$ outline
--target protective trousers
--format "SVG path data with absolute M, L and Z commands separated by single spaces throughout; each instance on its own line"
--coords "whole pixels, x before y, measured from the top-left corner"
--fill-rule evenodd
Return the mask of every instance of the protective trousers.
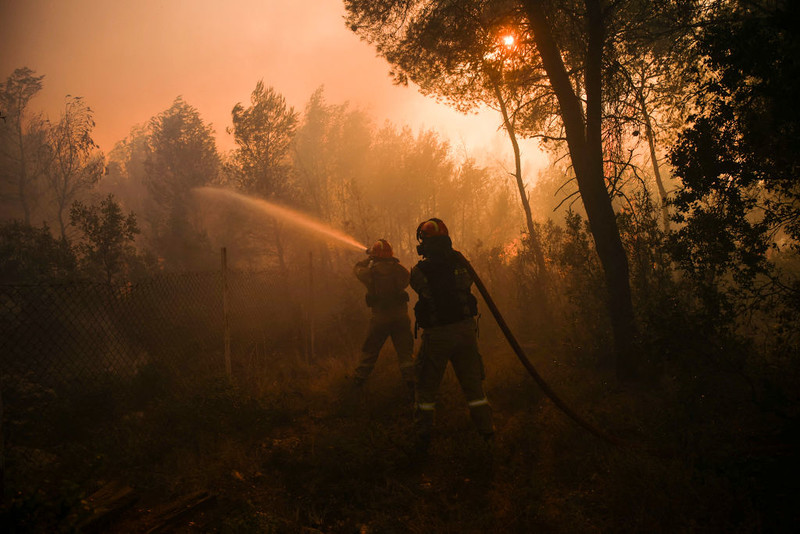
M 474 319 L 470 318 L 454 323 L 425 329 L 422 336 L 422 342 L 417 360 L 417 401 L 415 425 L 419 438 L 424 441 L 429 440 L 434 424 L 434 413 L 437 393 L 448 363 L 451 362 L 457 378 L 467 401 L 472 419 L 480 434 L 486 438 L 493 436 L 492 411 L 484 392 L 482 383 L 485 376 L 482 358 L 478 351 L 476 335 L 476 325 Z
M 365 380 L 370 374 L 375 366 L 381 349 L 387 338 L 391 337 L 392 342 L 396 352 L 401 373 L 406 382 L 414 382 L 413 339 L 410 322 L 406 311 L 401 314 L 395 314 L 391 316 L 373 315 L 370 321 L 367 336 L 362 348 L 362 358 L 355 372 L 356 380 Z

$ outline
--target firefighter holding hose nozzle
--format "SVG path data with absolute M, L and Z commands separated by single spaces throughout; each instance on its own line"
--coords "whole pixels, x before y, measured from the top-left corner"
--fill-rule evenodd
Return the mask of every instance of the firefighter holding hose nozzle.
M 417 359 L 417 382 L 415 420 L 417 435 L 416 449 L 418 453 L 426 452 L 431 440 L 434 423 L 434 413 L 437 393 L 448 363 L 451 363 L 466 398 L 472 419 L 480 435 L 491 445 L 494 433 L 491 409 L 483 389 L 484 367 L 478 348 L 476 328 L 477 300 L 470 290 L 473 282 L 462 256 L 453 250 L 447 227 L 440 219 L 432 218 L 421 223 L 417 228 L 418 252 L 424 258 L 411 269 L 410 284 L 420 297 L 415 307 L 416 324 L 423 329 L 422 340 Z
M 375 367 L 381 348 L 390 336 L 396 352 L 401 373 L 412 395 L 414 390 L 413 339 L 407 305 L 409 298 L 406 288 L 409 284 L 409 271 L 394 257 L 391 245 L 384 239 L 379 239 L 366 251 L 369 257 L 356 263 L 353 274 L 367 287 L 366 302 L 372 313 L 366 338 L 362 348 L 362 358 L 355 372 L 355 384 L 362 385 Z

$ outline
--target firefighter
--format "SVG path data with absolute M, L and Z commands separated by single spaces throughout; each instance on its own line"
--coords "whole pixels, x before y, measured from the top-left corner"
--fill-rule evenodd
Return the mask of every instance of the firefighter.
M 362 348 L 362 358 L 355 372 L 355 381 L 357 385 L 362 385 L 372 371 L 377 361 L 379 353 L 387 338 L 391 337 L 397 356 L 401 373 L 412 395 L 414 387 L 413 337 L 407 307 L 409 297 L 406 289 L 409 283 L 409 271 L 394 257 L 391 245 L 384 239 L 379 239 L 367 252 L 370 257 L 355 264 L 354 274 L 367 287 L 366 300 L 367 305 L 372 311 L 367 336 Z
M 453 250 L 447 227 L 440 219 L 432 218 L 421 223 L 417 228 L 418 252 L 424 258 L 411 269 L 410 286 L 420 297 L 415 307 L 416 325 L 423 329 L 421 346 L 417 358 L 417 381 L 415 417 L 417 436 L 417 452 L 425 453 L 431 441 L 437 392 L 448 363 L 452 365 L 467 402 L 473 422 L 481 436 L 491 445 L 494 433 L 491 409 L 483 389 L 484 368 L 481 356 L 478 350 L 476 329 L 477 301 L 470 289 L 473 282 L 459 254 Z

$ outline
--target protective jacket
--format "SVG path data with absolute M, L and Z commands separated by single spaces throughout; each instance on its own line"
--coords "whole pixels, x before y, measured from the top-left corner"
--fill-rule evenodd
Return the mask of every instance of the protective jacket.
M 424 259 L 412 268 L 410 284 L 420 297 L 415 307 L 416 324 L 423 329 L 455 323 L 477 315 L 477 300 L 470 290 L 473 281 L 461 259 L 454 251 L 450 250 L 440 256 Z
M 409 297 L 405 290 L 409 284 L 409 271 L 399 263 L 395 257 L 389 258 L 371 258 L 357 263 L 354 268 L 354 274 L 367 287 L 366 304 L 373 310 L 373 314 L 386 315 L 407 314 L 407 304 Z

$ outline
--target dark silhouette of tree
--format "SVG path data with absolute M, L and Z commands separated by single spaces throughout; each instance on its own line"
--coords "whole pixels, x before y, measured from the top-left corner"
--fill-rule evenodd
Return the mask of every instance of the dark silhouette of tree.
M 631 191 L 625 186 L 634 179 L 649 188 L 654 185 L 653 197 L 658 196 L 663 230 L 668 233 L 671 229 L 667 186 L 669 177 L 663 164 L 665 149 L 685 123 L 688 112 L 688 105 L 696 89 L 696 84 L 692 83 L 692 73 L 697 67 L 694 25 L 680 25 L 680 20 L 664 28 L 660 16 L 646 16 L 640 21 L 641 31 L 616 47 L 608 61 L 605 77 L 605 97 L 604 138 L 607 173 L 614 192 L 627 197 Z M 696 26 L 703 25 L 703 18 L 698 18 Z
M 564 134 L 556 136 L 566 141 L 573 169 L 605 276 L 617 358 L 617 370 L 620 377 L 633 374 L 636 364 L 633 342 L 637 335 L 632 304 L 627 260 L 618 229 L 604 170 L 603 126 L 605 97 L 605 78 L 616 52 L 629 43 L 635 42 L 641 55 L 648 52 L 646 34 L 651 27 L 670 28 L 691 17 L 694 2 L 667 1 L 645 2 L 634 0 L 612 2 L 603 0 L 549 1 L 545 0 L 453 1 L 346 0 L 347 21 L 355 31 L 376 45 L 378 50 L 395 68 L 395 78 L 402 82 L 409 78 L 427 91 L 447 95 L 469 108 L 477 101 L 475 87 L 482 91 L 492 84 L 484 63 L 476 58 L 490 57 L 498 47 L 486 41 L 488 36 L 502 36 L 510 27 L 520 45 L 528 75 L 519 79 L 518 86 L 529 87 L 530 125 L 543 125 L 556 116 Z M 471 89 L 465 92 L 451 90 L 454 85 Z
M 69 205 L 83 192 L 87 191 L 98 182 L 104 171 L 104 157 L 92 139 L 92 132 L 95 125 L 92 111 L 85 103 L 81 97 L 73 97 L 68 95 L 64 112 L 59 122 L 49 130 L 47 139 L 48 155 L 48 163 L 46 177 L 49 188 L 55 202 L 56 214 L 62 238 L 66 238 L 66 223 L 64 216 Z
M 3 182 L 12 186 L 13 191 L 3 191 L 3 197 L 10 197 L 21 206 L 24 223 L 29 224 L 36 194 L 35 185 L 40 170 L 36 166 L 36 157 L 43 144 L 43 122 L 39 119 L 26 123 L 26 118 L 29 102 L 42 88 L 43 75 L 37 77 L 33 70 L 25 67 L 16 69 L 0 88 L 0 110 L 3 114 L 3 119 L 0 123 L 0 135 L 2 135 L 2 166 Z
M 691 118 L 691 127 L 682 133 L 671 153 L 676 175 L 681 178 L 683 186 L 674 196 L 678 222 L 684 223 L 675 236 L 673 251 L 682 268 L 704 289 L 700 293 L 713 313 L 731 312 L 725 297 L 717 291 L 732 282 L 738 296 L 743 291 L 751 292 L 762 305 L 771 305 L 769 295 L 782 294 L 795 319 L 800 306 L 800 279 L 789 270 L 775 269 L 778 263 L 789 265 L 800 250 L 800 112 L 796 100 L 800 87 L 800 31 L 800 5 L 790 1 L 732 1 L 719 6 L 715 16 L 728 22 L 723 25 L 710 25 L 700 34 L 699 49 L 708 68 L 698 72 L 698 83 L 703 87 L 696 102 L 698 113 Z
M 98 187 L 99 192 L 104 193 L 112 192 L 126 208 L 140 214 L 144 212 L 148 193 L 146 165 L 149 150 L 148 145 L 148 130 L 147 125 L 137 125 L 131 129 L 127 137 L 116 143 L 107 156 L 107 166 L 105 175 Z
M 75 279 L 77 272 L 77 260 L 70 244 L 67 240 L 54 238 L 50 229 L 46 224 L 36 227 L 14 220 L 0 226 L 0 279 L 3 283 L 10 284 L 61 282 Z
M 169 266 L 176 268 L 188 268 L 206 264 L 211 258 L 201 223 L 193 218 L 188 206 L 191 189 L 213 182 L 218 176 L 220 163 L 211 126 L 204 123 L 197 110 L 178 97 L 169 109 L 151 119 L 149 124 L 147 154 L 145 162 L 146 182 L 149 193 L 146 215 L 150 221 L 152 246 Z
M 87 205 L 79 201 L 73 203 L 70 213 L 70 223 L 81 231 L 83 238 L 74 246 L 80 257 L 82 269 L 93 277 L 101 277 L 110 285 L 129 273 L 137 257 L 134 241 L 136 236 L 140 231 L 133 213 L 125 214 L 113 195 L 109 194 L 97 205 Z
M 355 11 L 365 8 L 362 1 L 349 3 L 352 16 L 348 19 L 354 30 L 369 37 L 397 68 L 393 72 L 396 82 L 406 84 L 410 78 L 419 85 L 421 92 L 441 98 L 457 109 L 465 112 L 483 106 L 495 109 L 500 115 L 500 123 L 508 135 L 514 154 L 514 177 L 524 214 L 531 248 L 536 267 L 543 279 L 546 269 L 540 243 L 534 229 L 533 216 L 522 173 L 521 154 L 518 137 L 530 130 L 521 129 L 522 120 L 532 121 L 532 115 L 522 111 L 545 92 L 542 75 L 530 66 L 529 49 L 519 44 L 520 20 L 512 18 L 504 8 L 495 9 L 484 2 L 444 2 L 423 12 L 430 18 L 408 30 L 404 41 L 396 46 L 386 43 L 387 35 L 376 36 L 383 30 L 366 17 L 362 18 Z

